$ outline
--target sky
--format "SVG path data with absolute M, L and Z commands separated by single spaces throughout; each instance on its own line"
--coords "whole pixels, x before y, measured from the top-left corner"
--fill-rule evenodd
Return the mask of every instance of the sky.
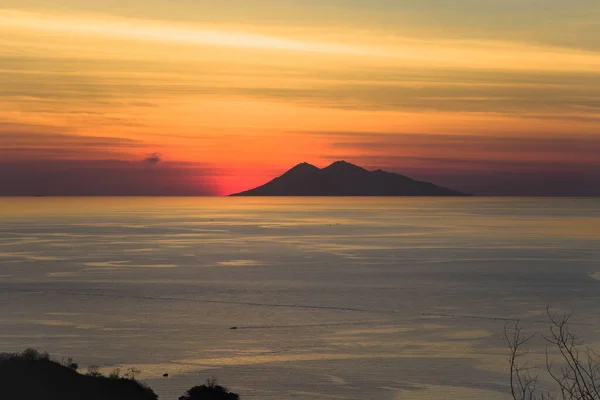
M 233 0 L 0 0 L 0 195 L 224 195 L 260 185 L 302 161 L 322 167 L 341 159 L 372 169 L 384 169 L 479 195 L 538 195 L 579 196 L 600 195 L 600 4 L 595 0 Z

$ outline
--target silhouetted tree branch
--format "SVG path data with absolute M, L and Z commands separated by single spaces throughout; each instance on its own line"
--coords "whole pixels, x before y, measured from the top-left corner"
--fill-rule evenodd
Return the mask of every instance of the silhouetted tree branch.
M 206 384 L 200 386 L 196 386 L 187 391 L 183 396 L 179 397 L 179 400 L 238 400 L 240 399 L 239 395 L 228 391 L 227 388 L 218 385 L 216 379 L 209 379 Z
M 547 313 L 550 323 L 549 332 L 542 335 L 546 343 L 545 350 L 545 367 L 549 380 L 557 385 L 557 390 L 551 391 L 540 389 L 538 384 L 539 380 L 539 374 L 531 374 L 536 368 L 520 361 L 528 352 L 525 346 L 535 335 L 525 336 L 518 320 L 513 327 L 505 326 L 504 333 L 510 352 L 509 359 L 511 396 L 515 400 L 600 400 L 600 358 L 592 349 L 583 346 L 583 342 L 570 330 L 570 321 L 573 313 L 566 313 L 560 316 L 554 315 L 547 308 Z M 558 353 L 558 362 L 551 359 L 550 352 L 553 348 Z

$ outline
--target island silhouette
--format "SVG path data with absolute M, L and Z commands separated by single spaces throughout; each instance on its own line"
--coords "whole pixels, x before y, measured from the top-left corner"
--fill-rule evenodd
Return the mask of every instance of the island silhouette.
M 381 170 L 370 171 L 345 161 L 337 161 L 327 167 L 321 169 L 306 162 L 297 165 L 280 176 L 261 186 L 242 192 L 233 194 L 229 196 L 470 196 L 470 194 L 463 193 L 427 182 L 416 180 L 400 174 L 388 172 Z

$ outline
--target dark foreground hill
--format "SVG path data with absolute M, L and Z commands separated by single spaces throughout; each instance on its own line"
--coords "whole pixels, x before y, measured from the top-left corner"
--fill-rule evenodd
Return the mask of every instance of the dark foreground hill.
M 467 194 L 435 185 L 431 183 L 415 180 L 405 176 L 380 170 L 370 171 L 344 161 L 338 161 L 325 168 L 321 169 L 307 163 L 299 164 L 280 176 L 262 186 L 231 196 L 469 196 Z
M 4 356 L 0 357 L 0 399 L 13 400 L 157 400 L 157 395 L 149 388 L 132 379 L 114 378 L 99 376 L 82 375 L 72 368 L 65 366 L 46 358 L 34 357 L 25 357 L 21 355 Z

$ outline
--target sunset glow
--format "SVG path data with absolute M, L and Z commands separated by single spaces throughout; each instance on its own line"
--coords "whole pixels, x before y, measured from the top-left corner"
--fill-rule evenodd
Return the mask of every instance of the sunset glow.
M 322 167 L 341 158 L 372 169 L 381 168 L 478 194 L 538 194 L 579 195 L 600 194 L 600 63 L 600 4 L 582 1 L 579 7 L 566 7 L 566 2 L 468 1 L 385 1 L 280 2 L 276 0 L 200 2 L 182 1 L 179 5 L 163 0 L 120 2 L 63 0 L 54 2 L 7 0 L 0 7 L 0 194 L 27 194 L 39 190 L 65 194 L 227 194 L 259 185 L 303 160 Z M 84 182 L 100 182 L 83 190 Z

